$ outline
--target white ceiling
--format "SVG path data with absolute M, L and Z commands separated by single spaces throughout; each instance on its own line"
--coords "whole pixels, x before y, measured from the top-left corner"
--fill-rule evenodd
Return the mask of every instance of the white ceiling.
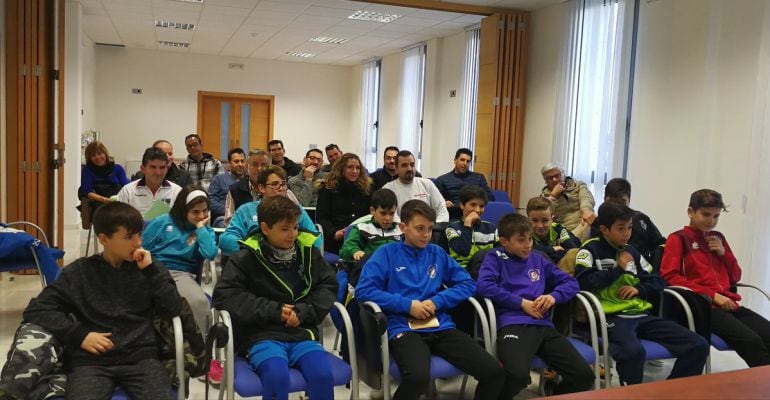
M 341 65 L 352 65 L 374 56 L 383 56 L 398 52 L 404 47 L 433 38 L 448 36 L 480 21 L 481 16 L 389 6 L 342 0 L 204 0 L 203 5 L 172 0 L 77 0 L 83 5 L 83 25 L 86 35 L 95 42 L 139 48 L 229 56 Z M 452 0 L 458 3 L 532 11 L 564 0 Z M 359 10 L 401 15 L 394 22 L 386 23 L 351 20 L 346 17 Z M 196 24 L 195 31 L 190 31 L 155 27 L 155 20 Z M 310 42 L 310 38 L 318 35 L 350 39 L 345 44 L 330 44 Z M 189 48 L 174 48 L 158 45 L 158 41 L 189 42 Z M 287 52 L 312 53 L 314 57 L 300 58 L 286 55 Z

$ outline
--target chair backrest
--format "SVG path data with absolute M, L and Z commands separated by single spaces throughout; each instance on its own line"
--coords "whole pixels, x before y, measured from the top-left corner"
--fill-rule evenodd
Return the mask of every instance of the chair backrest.
M 491 191 L 493 195 L 493 199 L 489 200 L 491 201 L 502 202 L 512 203 L 511 199 L 506 191 L 500 190 L 491 189 Z
M 487 203 L 485 207 L 484 212 L 481 217 L 482 220 L 487 221 L 491 223 L 496 226 L 501 218 L 505 215 L 516 212 L 516 210 L 510 202 L 503 202 L 493 201 Z

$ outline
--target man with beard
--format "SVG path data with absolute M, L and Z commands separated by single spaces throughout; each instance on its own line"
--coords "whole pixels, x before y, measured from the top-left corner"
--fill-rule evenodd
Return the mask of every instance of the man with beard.
M 486 202 L 493 201 L 494 197 L 489 188 L 486 180 L 483 174 L 475 172 L 469 170 L 473 155 L 472 150 L 465 148 L 461 148 L 456 151 L 454 162 L 454 169 L 446 174 L 439 176 L 436 180 L 436 185 L 446 201 L 446 205 L 451 219 L 456 220 L 461 218 L 463 214 L 460 208 L 460 198 L 459 194 L 462 187 L 469 185 L 475 185 L 481 187 L 487 195 Z
M 208 192 L 211 204 L 211 215 L 213 227 L 224 227 L 224 217 L 226 205 L 226 200 L 230 187 L 245 175 L 246 161 L 244 149 L 238 148 L 233 148 L 228 153 L 228 157 L 229 171 L 215 176 L 212 180 L 208 188 Z
M 449 222 L 449 215 L 446 206 L 445 200 L 433 182 L 428 179 L 415 176 L 415 159 L 412 153 L 407 150 L 402 150 L 397 153 L 396 159 L 398 179 L 385 184 L 383 188 L 390 189 L 396 194 L 398 201 L 397 212 L 400 213 L 401 206 L 408 201 L 414 199 L 419 199 L 430 205 L 436 211 L 436 223 Z
M 300 173 L 302 171 L 302 167 L 287 157 L 285 157 L 285 149 L 282 141 L 276 139 L 268 142 L 268 150 L 271 156 L 272 160 L 271 164 L 283 168 L 287 175 L 288 176 L 294 176 Z
M 382 188 L 385 184 L 398 178 L 396 163 L 397 155 L 399 151 L 398 147 L 392 146 L 387 146 L 384 153 L 383 167 L 370 174 L 370 178 L 373 180 L 372 187 L 372 192 Z M 419 177 L 423 176 L 419 172 L 415 172 L 415 176 Z

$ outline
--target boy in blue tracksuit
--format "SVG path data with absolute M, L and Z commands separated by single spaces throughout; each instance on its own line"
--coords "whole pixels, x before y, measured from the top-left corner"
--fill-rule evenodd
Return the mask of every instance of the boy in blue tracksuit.
M 666 347 L 677 359 L 668 379 L 697 375 L 702 372 L 710 346 L 702 337 L 674 322 L 649 315 L 653 301 L 659 297 L 666 284 L 639 252 L 627 243 L 631 235 L 633 210 L 618 202 L 608 201 L 600 206 L 596 222 L 602 235 L 585 242 L 577 254 L 575 275 L 582 289 L 593 292 L 599 299 L 607 317 L 610 353 L 617 363 L 618 374 L 622 384 L 637 384 L 642 382 L 645 353 L 639 339 L 652 340 Z
M 448 242 L 449 253 L 462 267 L 467 268 L 469 262 L 478 251 L 491 249 L 497 242 L 498 238 L 497 231 L 494 225 L 481 219 L 486 204 L 487 194 L 479 185 L 466 185 L 459 190 L 459 206 L 462 212 L 462 219 L 451 222 L 445 231 Z
M 426 203 L 415 198 L 402 205 L 400 228 L 404 235 L 404 241 L 383 246 L 374 253 L 364 267 L 359 282 L 355 289 L 356 296 L 361 302 L 372 301 L 379 305 L 388 318 L 388 329 L 390 352 L 398 367 L 403 379 L 397 390 L 394 399 L 418 399 L 428 386 L 430 375 L 430 355 L 434 354 L 443 358 L 478 380 L 476 399 L 496 399 L 502 388 L 504 373 L 498 362 L 481 348 L 470 336 L 456 329 L 448 311 L 475 293 L 475 283 L 467 272 L 439 247 L 430 243 L 436 212 Z
M 588 365 L 568 340 L 555 329 L 548 315 L 554 305 L 568 302 L 580 290 L 576 279 L 559 269 L 546 257 L 538 252 L 532 252 L 532 229 L 526 217 L 518 214 L 508 214 L 497 223 L 502 247 L 495 248 L 484 257 L 477 281 L 477 294 L 490 299 L 495 304 L 498 330 L 497 353 L 506 371 L 506 384 L 500 399 L 511 399 L 530 383 L 530 365 L 536 355 L 562 375 L 562 380 L 554 389 L 555 394 L 570 393 L 589 389 L 595 377 Z
M 581 244 L 580 240 L 570 231 L 560 224 L 553 221 L 554 208 L 553 203 L 540 195 L 529 200 L 526 207 L 527 217 L 532 227 L 533 232 L 532 236 L 534 243 L 534 249 L 544 253 L 555 263 L 559 263 L 569 249 L 579 248 Z
M 225 256 L 236 254 L 240 249 L 239 241 L 258 231 L 259 227 L 257 211 L 260 200 L 255 200 L 238 208 L 225 231 L 219 238 L 219 246 Z M 278 166 L 271 166 L 260 171 L 257 180 L 257 188 L 263 198 L 275 196 L 286 196 L 287 190 L 286 172 Z M 301 230 L 318 233 L 318 231 L 303 207 L 299 206 L 300 212 L 298 225 Z M 320 235 L 318 239 L 312 246 L 320 248 L 323 243 L 323 239 Z

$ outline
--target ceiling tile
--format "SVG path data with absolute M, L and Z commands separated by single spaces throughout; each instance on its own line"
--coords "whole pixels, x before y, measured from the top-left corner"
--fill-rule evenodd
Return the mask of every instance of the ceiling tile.
M 255 10 L 259 11 L 262 10 L 298 13 L 309 7 L 310 2 L 302 3 L 295 3 L 283 1 L 265 0 L 256 5 Z

